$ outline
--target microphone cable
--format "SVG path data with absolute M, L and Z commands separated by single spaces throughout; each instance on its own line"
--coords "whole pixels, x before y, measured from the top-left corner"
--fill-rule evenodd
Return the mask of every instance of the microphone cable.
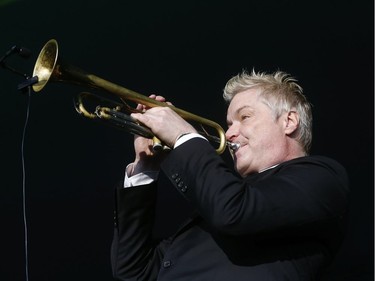
M 27 226 L 26 205 L 26 174 L 24 148 L 25 150 L 25 138 L 29 120 L 31 100 L 31 87 L 28 87 L 27 96 L 28 94 L 28 99 L 27 104 L 25 121 L 22 134 L 21 147 L 22 172 L 22 205 L 23 213 L 24 235 L 24 240 L 25 262 L 25 273 L 26 281 L 29 281 L 29 266 L 28 255 L 29 257 L 28 250 L 28 230 Z

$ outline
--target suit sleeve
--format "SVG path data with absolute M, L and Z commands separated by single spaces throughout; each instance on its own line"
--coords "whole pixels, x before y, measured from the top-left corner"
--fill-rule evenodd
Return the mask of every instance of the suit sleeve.
M 163 247 L 164 243 L 159 243 L 153 240 L 152 233 L 155 214 L 156 192 L 156 188 L 155 184 L 125 188 L 117 188 L 115 194 L 115 222 L 114 235 L 111 250 L 111 260 L 113 275 L 116 280 L 155 280 L 159 269 L 160 261 L 164 252 Z
M 208 142 L 198 139 L 193 139 L 174 149 L 163 163 L 162 168 L 172 183 L 209 224 L 220 231 L 235 235 L 248 234 L 272 231 L 279 229 L 291 228 L 306 224 L 312 224 L 318 221 L 333 219 L 342 216 L 345 211 L 347 202 L 347 186 L 346 173 L 339 165 L 326 163 L 297 161 L 293 164 L 285 165 L 280 165 L 272 171 L 273 175 L 258 181 L 247 180 L 237 176 L 226 165 Z

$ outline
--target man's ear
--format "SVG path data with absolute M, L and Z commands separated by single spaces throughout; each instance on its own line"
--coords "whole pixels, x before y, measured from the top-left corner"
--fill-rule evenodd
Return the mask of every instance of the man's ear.
M 291 135 L 298 129 L 299 121 L 299 116 L 297 112 L 293 110 L 290 110 L 286 116 L 285 123 L 285 131 L 286 135 Z

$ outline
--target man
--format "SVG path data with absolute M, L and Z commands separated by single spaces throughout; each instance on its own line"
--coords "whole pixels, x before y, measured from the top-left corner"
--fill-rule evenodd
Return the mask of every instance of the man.
M 271 74 L 253 72 L 249 74 L 244 72 L 229 80 L 224 91 L 224 99 L 229 102 L 227 114 L 228 129 L 225 138 L 241 146 L 232 152 L 236 173 L 229 169 L 206 139 L 197 134 L 196 130 L 168 107 L 147 108 L 139 106 L 144 112 L 131 115 L 151 129 L 153 133 L 172 149 L 169 153 L 153 153 L 150 141 L 140 137 L 135 138 L 135 161 L 127 167 L 124 185 L 116 191 L 116 202 L 115 230 L 112 248 L 112 265 L 114 277 L 119 280 L 221 281 L 260 280 L 317 280 L 322 270 L 332 259 L 341 243 L 348 198 L 348 180 L 344 168 L 334 160 L 320 156 L 308 156 L 311 143 L 311 108 L 295 79 L 282 72 Z M 155 212 L 158 173 L 159 167 L 198 214 L 180 228 L 173 236 L 161 241 L 154 241 L 152 235 Z M 160 101 L 164 101 L 163 97 L 151 96 Z

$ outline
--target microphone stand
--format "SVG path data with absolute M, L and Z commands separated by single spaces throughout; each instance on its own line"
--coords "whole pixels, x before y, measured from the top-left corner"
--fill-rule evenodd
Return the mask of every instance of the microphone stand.
M 9 70 L 14 73 L 20 75 L 25 78 L 25 81 L 22 82 L 18 84 L 17 89 L 18 90 L 22 92 L 23 94 L 31 90 L 31 88 L 30 87 L 38 82 L 38 77 L 36 76 L 32 77 L 28 76 L 30 75 L 24 74 L 9 66 L 3 62 L 1 62 L 1 66 L 5 69 Z

